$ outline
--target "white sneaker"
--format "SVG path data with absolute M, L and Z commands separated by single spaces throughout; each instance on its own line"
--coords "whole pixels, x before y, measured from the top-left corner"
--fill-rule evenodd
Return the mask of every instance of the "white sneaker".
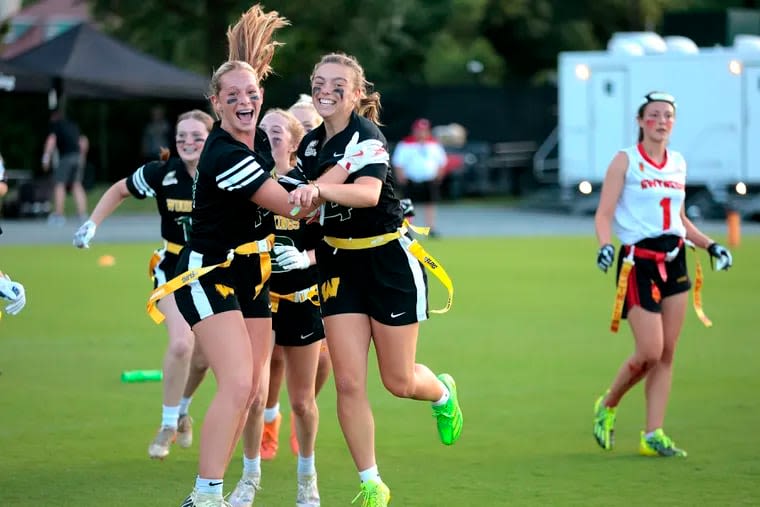
M 298 476 L 297 489 L 296 507 L 320 507 L 320 498 L 317 485 L 317 478 L 316 474 Z
M 150 459 L 164 459 L 169 453 L 170 446 L 176 440 L 177 432 L 176 428 L 174 428 L 167 426 L 165 426 L 160 428 L 156 436 L 149 446 L 148 452 Z
M 252 507 L 255 497 L 257 491 L 260 490 L 260 475 L 244 475 L 238 483 L 229 498 L 229 503 L 231 507 Z
M 223 497 L 219 495 L 209 494 L 203 494 L 199 493 L 194 489 L 192 493 L 187 497 L 185 498 L 180 507 L 231 507 L 229 503 L 225 501 Z
M 185 448 L 191 447 L 193 440 L 193 435 L 192 431 L 193 419 L 187 414 L 185 414 L 180 416 L 178 420 L 177 437 L 176 442 L 180 447 Z

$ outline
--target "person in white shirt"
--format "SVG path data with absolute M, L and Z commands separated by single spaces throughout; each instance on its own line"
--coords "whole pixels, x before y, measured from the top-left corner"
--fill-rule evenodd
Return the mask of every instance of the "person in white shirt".
M 430 122 L 426 119 L 422 118 L 415 121 L 412 125 L 412 133 L 397 144 L 391 159 L 398 184 L 404 189 L 405 197 L 410 198 L 413 203 L 422 205 L 426 226 L 430 227 L 431 236 L 435 235 L 436 208 L 435 204 L 440 198 L 440 187 L 443 176 L 443 170 L 447 162 L 447 156 L 442 144 L 432 136 Z
M 646 430 L 641 432 L 639 453 L 648 456 L 686 456 L 687 452 L 678 448 L 662 429 L 671 386 L 674 354 L 685 316 L 688 292 L 691 287 L 686 264 L 685 239 L 708 251 L 718 271 L 728 269 L 732 264 L 731 253 L 704 234 L 687 218 L 684 209 L 686 174 L 686 163 L 681 154 L 667 148 L 676 115 L 676 100 L 668 93 L 650 92 L 638 110 L 639 144 L 619 151 L 614 157 L 606 173 L 595 218 L 596 235 L 600 246 L 597 256 L 598 267 L 605 272 L 613 265 L 615 253 L 611 237 L 613 229 L 622 244 L 617 265 L 618 278 L 624 273 L 628 277 L 622 281 L 618 279 L 622 308 L 621 316 L 628 319 L 635 341 L 635 351 L 621 366 L 609 390 L 598 398 L 594 410 L 594 435 L 598 444 L 606 451 L 613 447 L 616 408 L 623 396 L 642 379 L 646 378 Z M 633 268 L 622 270 L 624 260 L 634 263 Z

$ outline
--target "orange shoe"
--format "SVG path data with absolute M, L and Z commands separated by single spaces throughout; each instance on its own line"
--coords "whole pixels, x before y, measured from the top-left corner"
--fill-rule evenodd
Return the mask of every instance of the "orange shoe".
M 278 414 L 274 421 L 269 423 L 265 422 L 263 432 L 260 450 L 260 456 L 262 460 L 273 460 L 277 453 L 278 447 L 279 433 L 282 416 Z
M 295 417 L 291 412 L 290 421 L 290 446 L 292 451 L 295 456 L 298 456 L 299 452 L 299 445 L 295 425 Z

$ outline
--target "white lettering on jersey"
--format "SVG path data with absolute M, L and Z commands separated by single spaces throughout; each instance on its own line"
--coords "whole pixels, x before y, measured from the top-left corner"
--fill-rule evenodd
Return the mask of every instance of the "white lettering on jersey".
M 685 198 L 686 162 L 679 152 L 667 150 L 665 163 L 659 167 L 636 145 L 623 150 L 629 161 L 625 176 L 625 183 L 616 207 L 614 218 L 615 233 L 623 244 L 633 244 L 643 239 L 669 234 L 685 238 L 685 229 L 680 213 Z
M 164 177 L 162 181 L 162 186 L 168 186 L 179 183 L 178 182 L 178 180 L 176 176 L 176 171 L 169 171 Z
M 318 143 L 318 140 L 312 140 L 307 146 L 307 147 L 304 153 L 304 156 L 309 157 L 313 157 L 317 155 L 316 147 Z

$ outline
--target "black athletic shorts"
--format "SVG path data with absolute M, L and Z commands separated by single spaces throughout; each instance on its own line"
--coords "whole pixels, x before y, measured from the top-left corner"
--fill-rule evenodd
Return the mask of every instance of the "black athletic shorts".
M 425 320 L 428 316 L 426 273 L 421 263 L 403 247 L 412 241 L 407 236 L 378 247 L 360 250 L 336 250 L 322 241 L 316 249 L 317 264 L 319 269 L 321 309 L 323 317 L 346 313 L 356 313 L 365 314 L 386 325 L 404 325 Z
M 432 203 L 440 201 L 440 184 L 434 180 L 429 181 L 419 182 L 408 181 L 404 189 L 404 196 L 411 199 L 413 203 Z
M 257 254 L 250 255 L 236 255 L 228 268 L 219 267 L 175 291 L 175 298 L 180 312 L 191 327 L 208 316 L 232 310 L 240 310 L 245 318 L 262 318 L 271 317 L 271 307 L 269 297 L 269 285 L 268 280 L 261 286 L 261 256 Z M 188 270 L 218 263 L 220 259 L 217 255 L 211 259 L 204 259 L 204 255 L 185 247 L 180 254 L 176 270 L 177 275 Z M 255 294 L 256 286 L 260 286 L 259 294 Z
M 277 308 L 277 312 L 272 311 L 273 327 L 275 334 L 275 344 L 283 346 L 304 346 L 322 340 L 325 336 L 320 307 L 308 301 L 297 303 L 280 299 Z
M 667 280 L 663 280 L 656 261 L 637 257 L 634 250 L 634 265 L 630 272 L 626 297 L 622 314 L 622 318 L 626 318 L 628 309 L 637 306 L 652 312 L 661 313 L 661 300 L 669 296 L 688 291 L 691 287 L 687 268 L 685 246 L 682 245 L 676 257 L 671 262 L 665 262 Z M 658 237 L 645 239 L 635 244 L 636 247 L 659 252 L 668 252 L 673 250 L 682 239 L 672 234 Z M 628 254 L 628 249 L 624 244 L 619 250 L 616 281 L 618 279 L 624 257 Z
M 154 284 L 154 289 L 162 285 L 176 276 L 176 269 L 179 258 L 179 256 L 164 250 L 159 250 L 157 254 L 160 260 L 153 269 L 152 273 Z

